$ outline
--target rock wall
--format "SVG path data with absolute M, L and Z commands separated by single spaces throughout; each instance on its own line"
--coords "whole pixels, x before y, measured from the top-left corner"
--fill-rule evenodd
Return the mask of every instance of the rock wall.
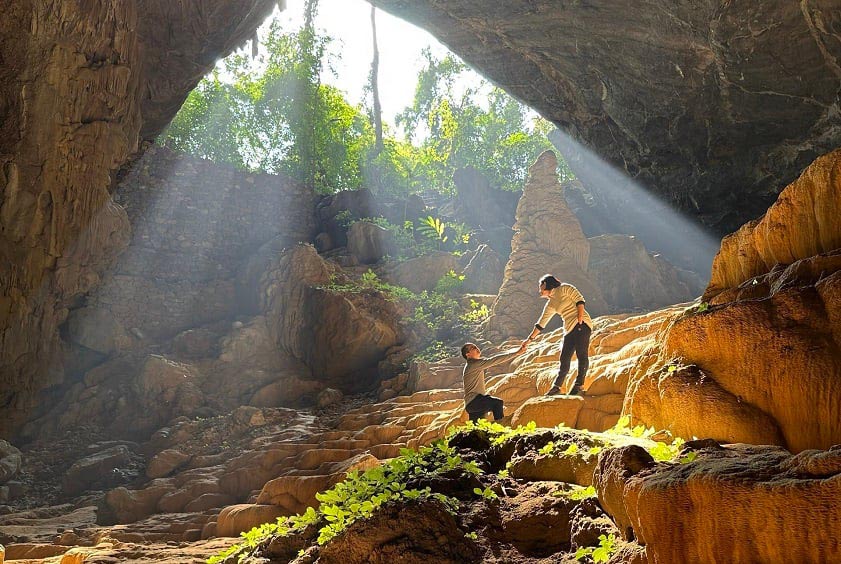
M 812 164 L 798 180 L 783 190 L 779 200 L 760 221 L 751 222 L 723 242 L 705 298 L 709 301 L 685 313 L 660 338 L 661 344 L 641 356 L 630 381 L 624 409 L 641 423 L 667 428 L 682 436 L 707 436 L 724 441 L 779 444 L 793 451 L 830 447 L 841 442 L 841 316 L 841 224 L 838 213 L 841 194 L 838 183 L 841 151 L 835 151 Z
M 747 280 L 767 273 L 777 265 L 789 265 L 799 260 L 841 248 L 841 229 L 838 224 L 841 213 L 841 198 L 837 196 L 841 190 L 841 148 L 819 158 L 805 170 L 801 176 L 782 191 L 776 203 L 759 219 L 748 222 L 737 231 L 722 240 L 721 248 L 713 263 L 710 283 L 704 294 L 704 300 L 711 300 L 728 290 L 738 287 Z
M 250 302 L 239 298 L 237 278 L 245 268 L 246 260 L 268 241 L 280 246 L 311 240 L 315 232 L 315 197 L 312 191 L 282 176 L 244 173 L 236 169 L 173 153 L 163 148 L 151 148 L 122 180 L 113 197 L 125 209 L 133 229 L 129 246 L 86 303 L 87 309 L 104 310 L 128 332 L 141 333 L 146 341 L 157 342 L 168 339 L 186 329 L 254 312 Z
M 487 329 L 492 339 L 527 335 L 537 320 L 545 303 L 537 294 L 538 279 L 544 274 L 550 273 L 578 288 L 584 295 L 590 315 L 648 310 L 694 299 L 701 292 L 703 284 L 696 274 L 676 268 L 657 255 L 650 254 L 640 241 L 631 236 L 617 234 L 586 238 L 576 217 L 567 207 L 556 172 L 557 160 L 553 152 L 547 150 L 533 165 L 517 209 L 511 255 L 505 268 L 504 279 L 493 307 Z M 549 327 L 553 328 L 560 322 L 556 319 Z
M 426 29 L 486 77 L 554 122 L 568 138 L 564 152 L 578 177 L 593 190 L 608 196 L 613 188 L 602 167 L 577 166 L 580 154 L 589 150 L 673 206 L 723 234 L 760 215 L 773 201 L 777 192 L 817 156 L 835 148 L 841 140 L 841 102 L 837 95 L 841 82 L 841 15 L 834 0 L 747 2 L 592 1 L 559 3 L 551 0 L 516 0 L 499 5 L 477 0 L 373 0 L 373 4 Z M 615 227 L 605 232 L 627 232 Z
M 3 109 L 0 124 L 0 370 L 0 405 L 5 406 L 0 435 L 7 436 L 18 424 L 39 390 L 63 380 L 62 368 L 50 364 L 58 348 L 58 326 L 64 322 L 74 299 L 98 285 L 100 274 L 128 242 L 128 222 L 124 211 L 111 200 L 112 175 L 137 151 L 141 137 L 154 137 L 176 112 L 184 98 L 217 59 L 247 38 L 276 4 L 275 0 L 222 1 L 209 8 L 200 0 L 168 1 L 108 0 L 96 3 L 14 1 L 4 4 L 0 35 L 0 105 Z

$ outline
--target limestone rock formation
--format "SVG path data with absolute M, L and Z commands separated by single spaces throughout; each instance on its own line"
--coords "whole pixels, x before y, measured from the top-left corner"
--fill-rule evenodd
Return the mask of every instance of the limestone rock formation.
M 702 293 L 704 285 L 700 277 L 692 272 L 677 268 L 659 256 L 648 252 L 639 239 L 632 236 L 613 234 L 589 238 L 590 252 L 588 267 L 588 274 L 596 282 L 606 301 L 613 310 L 624 311 L 640 310 L 651 311 L 670 305 L 693 299 Z
M 608 310 L 600 292 L 590 280 L 586 272 L 589 258 L 589 245 L 576 219 L 564 204 L 556 174 L 557 160 L 553 152 L 547 151 L 542 154 L 530 169 L 529 176 L 517 209 L 511 258 L 505 268 L 504 280 L 493 308 L 488 327 L 489 333 L 498 337 L 525 336 L 538 318 L 544 304 L 537 294 L 537 286 L 540 275 L 552 272 L 562 280 L 576 286 L 585 297 L 590 315 L 600 315 Z
M 410 289 L 414 292 L 419 293 L 425 290 L 432 291 L 435 287 L 437 282 L 451 271 L 459 272 L 458 260 L 456 256 L 451 253 L 440 251 L 426 254 L 416 258 L 399 262 L 389 269 L 386 275 L 387 279 L 394 284 Z
M 0 435 L 7 436 L 19 426 L 39 390 L 61 383 L 63 371 L 51 363 L 58 350 L 58 326 L 67 319 L 69 305 L 98 284 L 103 271 L 128 242 L 130 231 L 125 211 L 111 200 L 112 176 L 138 149 L 141 138 L 153 138 L 168 123 L 188 93 L 217 59 L 247 38 L 277 3 L 273 0 L 254 0 L 216 3 L 208 10 L 200 1 L 182 0 L 145 2 L 108 2 L 96 5 L 64 4 L 57 6 L 28 2 L 13 2 L 4 7 L 4 17 L 0 29 L 0 58 L 4 61 L 0 103 L 4 109 L 0 137 L 0 192 L 4 193 L 0 215 L 0 302 L 3 306 L 0 316 L 0 403 L 7 407 L 0 425 Z
M 463 271 L 465 277 L 462 287 L 467 292 L 479 294 L 498 294 L 504 278 L 504 264 L 501 256 L 490 246 L 483 244 L 476 249 Z
M 775 202 L 760 219 L 748 222 L 737 231 L 722 240 L 721 248 L 713 263 L 710 283 L 703 298 L 708 301 L 727 291 L 739 287 L 742 283 L 769 272 L 777 265 L 789 265 L 802 259 L 830 252 L 841 248 L 841 227 L 837 224 L 841 213 L 841 153 L 841 148 L 817 159 L 803 171 L 799 178 L 786 187 Z M 725 301 L 729 296 L 724 296 L 715 301 Z
M 347 235 L 347 247 L 349 252 L 360 264 L 373 264 L 380 261 L 385 257 L 394 253 L 395 246 L 390 232 L 384 228 L 367 221 L 357 221 L 350 226 Z
M 373 0 L 373 4 L 428 30 L 478 71 L 558 125 L 568 139 L 563 151 L 576 176 L 605 201 L 603 210 L 631 229 L 612 228 L 605 232 L 639 233 L 657 217 L 635 212 L 632 192 L 614 185 L 599 157 L 674 206 L 724 234 L 762 213 L 780 189 L 817 156 L 836 147 L 840 139 L 838 90 L 841 83 L 839 15 L 834 2 L 677 4 L 655 0 L 643 4 L 596 1 L 559 4 L 549 0 L 519 0 L 499 5 L 473 0 Z M 668 242 L 668 230 L 642 240 L 649 249 L 661 250 L 654 243 Z M 586 151 L 598 153 L 595 166 L 577 166 Z
M 518 208 L 511 254 L 487 328 L 489 336 L 495 338 L 527 335 L 537 320 L 545 302 L 537 297 L 537 282 L 543 274 L 550 273 L 578 288 L 585 297 L 588 311 L 594 316 L 610 312 L 648 310 L 694 299 L 701 291 L 701 280 L 694 273 L 677 268 L 657 255 L 650 254 L 634 236 L 614 234 L 585 238 L 577 219 L 566 206 L 556 172 L 557 160 L 552 152 L 545 152 L 533 166 Z M 554 328 L 560 323 L 556 319 L 549 327 Z
M 841 518 L 836 501 L 841 493 L 841 452 L 837 448 L 827 451 L 805 451 L 795 456 L 778 447 L 734 445 L 727 448 L 713 447 L 697 450 L 697 457 L 691 465 L 659 465 L 647 468 L 638 466 L 625 478 L 621 496 L 631 526 L 640 543 L 644 544 L 649 562 L 680 562 L 699 558 L 706 561 L 753 562 L 829 562 L 841 555 L 841 544 L 833 532 L 841 525 Z M 736 498 L 751 499 L 750 503 L 733 503 Z M 684 504 L 691 499 L 692 511 L 686 511 Z M 693 534 L 674 535 L 676 529 Z M 607 469 L 612 467 L 611 461 L 605 461 Z
M 763 219 L 750 223 L 723 243 L 706 296 L 713 304 L 703 303 L 680 316 L 662 337 L 662 343 L 643 354 L 634 370 L 624 408 L 639 422 L 669 429 L 683 436 L 709 436 L 722 441 L 778 444 L 796 452 L 811 448 L 829 448 L 841 439 L 841 333 L 841 260 L 837 246 L 841 244 L 841 225 L 838 221 L 839 198 L 838 171 L 841 153 L 837 151 L 816 161 L 798 181 L 787 187 Z
M 320 380 L 344 391 L 362 390 L 375 386 L 378 377 L 377 365 L 391 347 L 402 344 L 404 338 L 399 321 L 402 317 L 395 304 L 376 291 L 350 292 L 332 290 L 328 287 L 337 268 L 320 257 L 311 245 L 300 245 L 278 256 L 273 265 L 266 270 L 260 286 L 261 308 L 265 313 L 272 341 L 282 350 L 305 363 Z

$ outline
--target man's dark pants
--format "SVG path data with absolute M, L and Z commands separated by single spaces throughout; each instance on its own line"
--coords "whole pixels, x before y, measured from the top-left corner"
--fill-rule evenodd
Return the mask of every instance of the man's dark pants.
M 476 421 L 486 415 L 488 411 L 492 411 L 494 416 L 494 420 L 500 420 L 503 416 L 503 400 L 492 396 L 479 394 L 465 406 L 465 408 L 469 416 L 470 421 Z
M 578 364 L 578 371 L 575 383 L 575 387 L 582 387 L 589 365 L 588 352 L 590 336 L 592 331 L 587 324 L 583 323 L 577 325 L 569 332 L 564 337 L 560 357 L 560 362 L 559 373 L 553 384 L 553 387 L 560 388 L 570 368 L 571 360 L 573 353 L 577 354 Z

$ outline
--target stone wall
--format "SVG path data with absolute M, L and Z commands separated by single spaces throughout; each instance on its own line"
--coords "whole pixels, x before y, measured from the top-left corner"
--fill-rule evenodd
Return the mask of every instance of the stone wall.
M 152 148 L 136 163 L 122 181 L 114 195 L 115 201 L 124 207 L 132 226 L 131 242 L 113 270 L 106 275 L 97 291 L 88 297 L 85 309 L 105 310 L 134 341 L 159 342 L 187 329 L 253 312 L 248 304 L 238 299 L 237 278 L 243 272 L 246 259 L 270 239 L 280 246 L 311 240 L 315 229 L 315 197 L 313 192 L 285 177 L 251 173 L 178 154 L 162 148 Z

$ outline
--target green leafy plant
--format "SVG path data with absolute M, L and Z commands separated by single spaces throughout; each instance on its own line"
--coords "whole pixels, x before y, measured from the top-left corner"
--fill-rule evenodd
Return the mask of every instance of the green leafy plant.
M 489 307 L 485 304 L 481 304 L 471 298 L 470 303 L 470 310 L 461 316 L 461 320 L 467 323 L 480 323 L 486 320 L 490 315 Z
M 487 487 L 483 489 L 478 487 L 473 490 L 474 494 L 475 494 L 489 500 L 493 500 L 498 499 L 498 496 L 491 488 Z
M 465 277 L 463 274 L 458 274 L 453 270 L 451 270 L 438 280 L 433 291 L 440 294 L 453 294 L 460 290 Z
M 418 218 L 419 223 L 416 230 L 429 239 L 436 242 L 436 243 L 440 249 L 440 244 L 447 243 L 448 237 L 445 233 L 446 224 L 439 219 L 430 215 L 425 218 Z
M 613 427 L 603 432 L 610 434 L 624 435 L 639 438 L 647 438 L 657 433 L 653 427 L 646 428 L 644 425 L 638 425 L 632 428 L 629 426 L 630 422 L 630 416 L 624 414 Z
M 289 517 L 281 517 L 274 523 L 264 524 L 242 534 L 243 542 L 212 558 L 211 562 L 219 562 L 225 558 L 238 554 L 244 554 L 271 535 L 285 536 L 303 531 L 306 527 L 315 526 L 318 531 L 317 542 L 324 545 L 355 521 L 369 517 L 386 503 L 433 499 L 443 504 L 448 511 L 455 514 L 460 503 L 454 498 L 433 491 L 428 487 L 421 489 L 408 488 L 407 484 L 410 479 L 422 476 L 430 476 L 458 469 L 474 474 L 480 474 L 481 470 L 475 462 L 464 459 L 442 439 L 416 451 L 411 449 L 401 449 L 400 455 L 362 473 L 355 471 L 349 472 L 344 480 L 326 491 L 315 495 L 320 504 L 317 509 L 310 507 L 304 513 Z M 493 493 L 482 490 L 479 495 L 489 498 Z
M 697 457 L 697 452 L 693 451 L 689 451 L 686 455 L 680 457 L 679 462 L 682 464 L 687 464 L 693 462 Z
M 528 435 L 533 433 L 537 430 L 537 426 L 535 422 L 531 421 L 524 425 L 520 425 L 513 429 L 495 422 L 480 419 L 477 422 L 469 421 L 462 425 L 450 427 L 447 432 L 447 440 L 459 432 L 479 431 L 486 434 L 493 445 L 501 445 L 515 437 Z
M 596 497 L 597 493 L 594 486 L 590 485 L 591 486 L 584 487 L 574 484 L 570 484 L 572 489 L 568 490 L 558 490 L 552 493 L 553 497 L 563 497 L 578 501 L 591 497 Z
M 608 562 L 617 549 L 616 544 L 616 538 L 614 534 L 606 535 L 603 534 L 599 536 L 599 547 L 579 547 L 574 556 L 576 560 L 580 560 L 588 556 L 592 558 L 593 562 Z

